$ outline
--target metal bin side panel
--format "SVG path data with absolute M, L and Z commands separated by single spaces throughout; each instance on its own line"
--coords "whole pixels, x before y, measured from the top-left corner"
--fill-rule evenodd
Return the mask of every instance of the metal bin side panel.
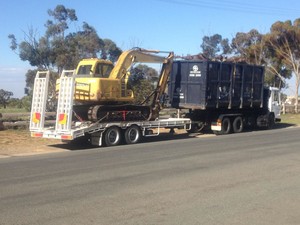
M 207 65 L 207 61 L 175 61 L 173 64 L 168 91 L 171 106 L 175 108 L 190 108 L 205 109 L 206 103 L 206 99 Z

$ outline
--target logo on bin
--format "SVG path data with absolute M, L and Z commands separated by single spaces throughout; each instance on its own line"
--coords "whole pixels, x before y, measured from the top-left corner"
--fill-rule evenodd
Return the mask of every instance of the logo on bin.
M 190 72 L 189 76 L 192 77 L 201 77 L 201 71 L 200 71 L 198 66 L 197 65 L 193 65 L 192 70 Z
M 194 65 L 193 67 L 193 71 L 196 72 L 199 70 L 197 65 Z

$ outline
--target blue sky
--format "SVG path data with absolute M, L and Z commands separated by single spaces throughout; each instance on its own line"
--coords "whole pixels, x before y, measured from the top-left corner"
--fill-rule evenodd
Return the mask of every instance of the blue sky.
M 24 33 L 28 33 L 29 29 L 33 28 L 40 37 L 44 35 L 45 29 L 44 25 L 48 18 L 47 9 L 54 9 L 59 3 L 68 8 L 75 9 L 78 19 L 76 23 L 71 25 L 70 28 L 76 30 L 85 22 L 94 27 L 101 38 L 108 38 L 113 41 L 123 50 L 136 46 L 144 48 L 172 51 L 179 55 L 196 54 L 201 51 L 200 46 L 203 36 L 218 33 L 225 37 L 230 39 L 238 32 L 247 32 L 254 28 L 263 33 L 268 32 L 271 25 L 277 21 L 294 20 L 300 17 L 300 0 L 294 0 L 279 1 L 275 0 L 255 0 L 249 1 L 227 0 L 149 0 L 111 0 L 107 1 L 99 0 L 80 1 L 36 0 L 2 0 L 0 4 L 1 11 L 0 16 L 0 88 L 13 92 L 15 97 L 22 97 L 24 93 L 26 71 L 31 68 L 28 62 L 21 61 L 19 56 L 9 48 L 10 42 L 7 36 L 13 33 L 20 42 L 24 39 Z

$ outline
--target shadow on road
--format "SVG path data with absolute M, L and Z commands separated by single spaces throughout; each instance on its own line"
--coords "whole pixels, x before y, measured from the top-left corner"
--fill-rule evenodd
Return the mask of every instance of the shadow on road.
M 177 131 L 174 132 L 176 133 L 168 132 L 164 132 L 157 136 L 148 137 L 144 137 L 141 142 L 143 143 L 158 142 L 174 140 L 186 139 L 190 138 L 201 137 L 208 137 L 215 134 L 209 129 L 205 129 L 204 128 L 203 133 L 191 133 L 191 134 L 181 130 Z M 89 143 L 88 139 L 83 137 L 69 143 L 64 143 L 52 145 L 49 145 L 49 147 L 59 148 L 72 151 L 82 150 L 96 148 L 100 148 L 98 147 L 100 146 L 93 146 Z M 281 129 L 298 126 L 296 124 L 284 123 L 276 123 L 272 129 Z M 243 132 L 251 132 L 265 130 L 263 129 L 254 129 L 256 130 L 246 128 Z M 108 148 L 106 147 L 100 147 L 101 148 Z
M 272 129 L 280 129 L 292 127 L 296 127 L 297 125 L 296 124 L 286 123 L 276 123 Z
M 163 132 L 159 136 L 147 137 L 142 138 L 141 143 L 146 143 L 162 141 L 174 140 L 192 138 L 201 134 L 189 134 L 185 132 L 186 133 L 173 133 L 175 134 Z M 64 143 L 58 144 L 48 145 L 49 147 L 58 148 L 59 148 L 72 151 L 82 150 L 95 148 L 99 148 L 99 147 L 100 146 L 92 146 L 86 138 L 82 138 L 75 141 L 73 141 L 69 143 Z M 104 146 L 100 148 L 108 148 Z M 124 146 L 124 143 L 120 144 Z

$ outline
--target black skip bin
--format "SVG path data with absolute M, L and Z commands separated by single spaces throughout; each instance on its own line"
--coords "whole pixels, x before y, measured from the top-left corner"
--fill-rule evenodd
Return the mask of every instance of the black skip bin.
M 247 64 L 212 61 L 174 61 L 169 84 L 168 93 L 170 97 L 170 105 L 175 108 L 198 109 L 202 110 L 206 109 L 221 108 L 227 109 L 236 108 L 251 108 L 262 107 L 264 78 L 264 68 L 261 66 L 256 66 Z

